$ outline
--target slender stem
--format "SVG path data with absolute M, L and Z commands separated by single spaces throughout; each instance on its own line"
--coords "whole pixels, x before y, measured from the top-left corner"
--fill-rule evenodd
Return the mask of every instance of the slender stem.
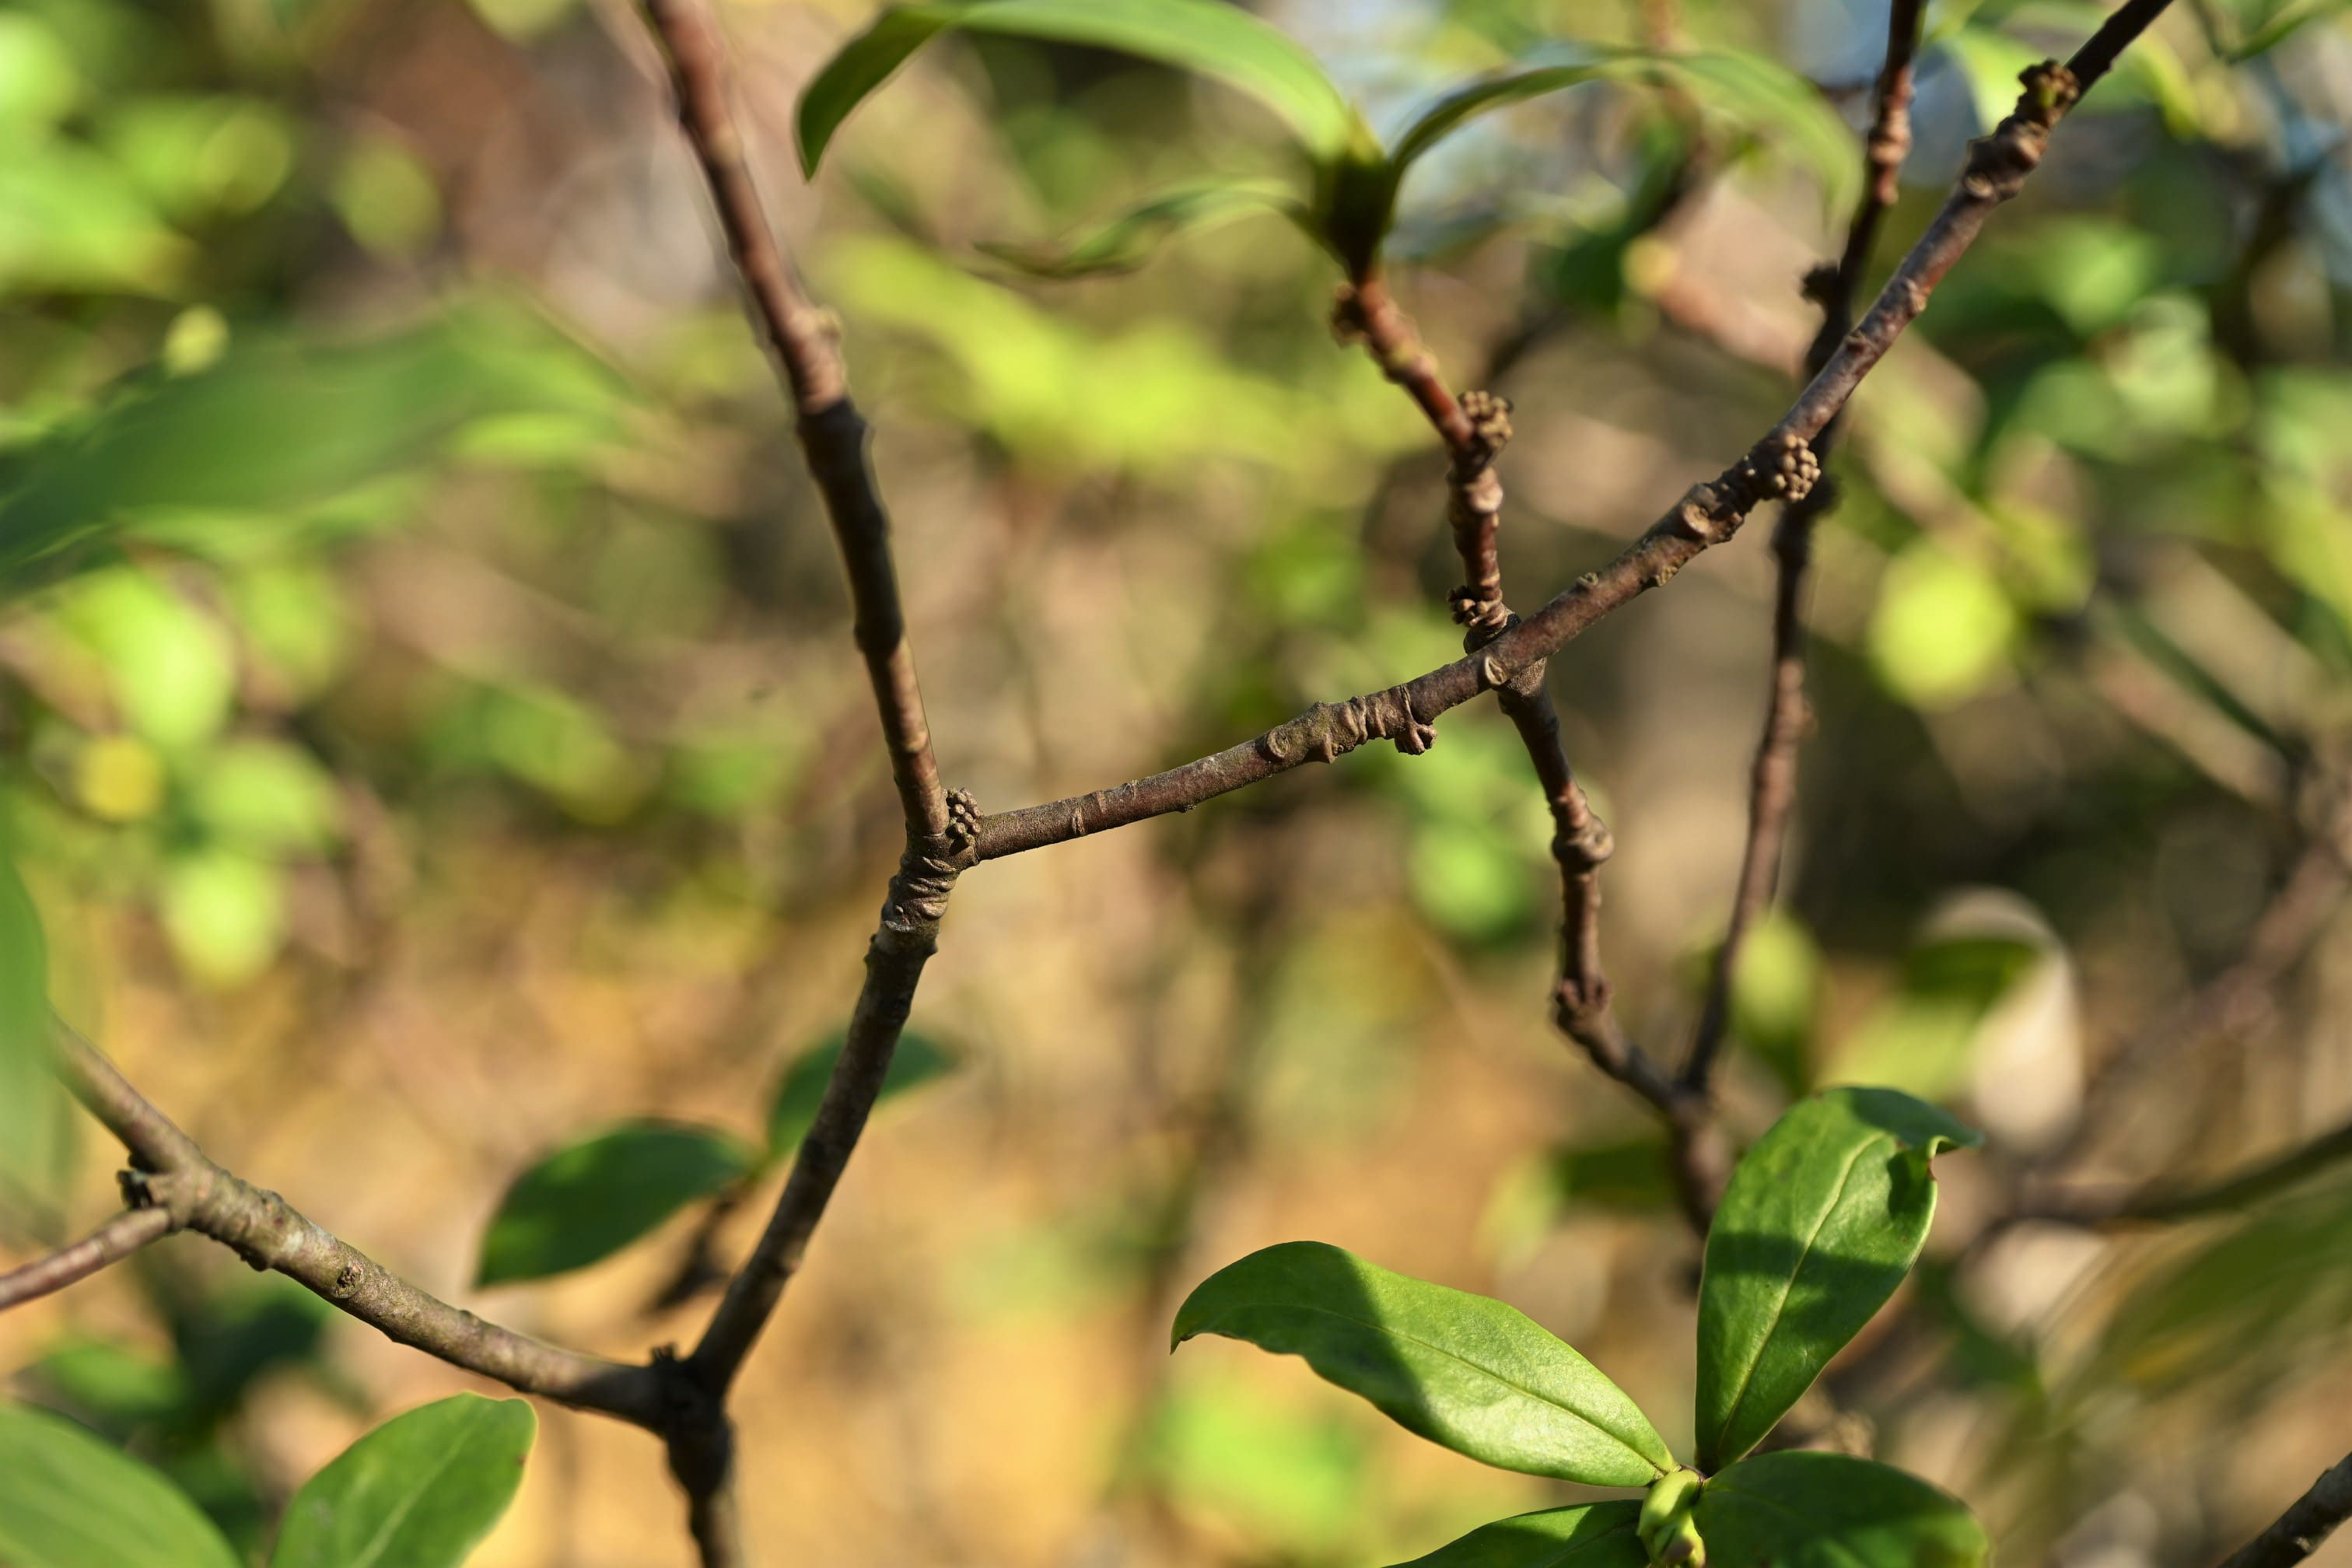
M 764 1234 L 729 1287 L 687 1365 L 698 1386 L 722 1399 L 795 1271 L 853 1153 L 885 1079 L 958 871 L 966 864 L 975 814 L 965 795 L 950 798 L 940 784 L 906 633 L 886 518 L 865 453 L 866 428 L 850 399 L 831 321 L 808 304 L 766 219 L 730 110 L 724 52 L 701 0 L 647 0 L 646 14 L 669 61 L 681 126 L 705 175 L 734 264 L 799 415 L 800 437 L 842 551 L 855 612 L 856 642 L 865 655 L 906 820 L 907 846 L 866 956 L 867 973 L 839 1059 Z M 733 1541 L 732 1502 L 699 1492 L 689 1479 L 697 1536 L 713 1563 L 711 1541 Z M 727 1466 L 698 1472 L 723 1477 Z
M 1600 867 L 1613 851 L 1613 841 L 1573 776 L 1546 682 L 1547 664 L 1539 658 L 1496 687 L 1498 705 L 1518 731 L 1555 823 L 1551 847 L 1562 884 L 1561 978 L 1556 994 L 1555 1018 L 1605 1074 L 1635 1090 L 1672 1121 L 1680 1111 L 1666 1077 L 1625 1034 L 1611 1009 L 1612 990 L 1600 958 Z M 1475 656 L 1517 622 L 1504 598 L 1497 538 L 1504 491 L 1494 464 L 1511 434 L 1508 402 L 1483 391 L 1453 395 L 1407 315 L 1391 301 L 1376 275 L 1342 293 L 1335 320 L 1343 331 L 1359 335 L 1388 377 L 1409 392 L 1449 451 L 1448 520 L 1465 580 L 1450 596 L 1454 619 L 1465 627 L 1465 655 Z M 1706 1184 L 1695 1172 L 1685 1184 L 1697 1192 Z M 1409 728 L 1398 739 L 1418 738 Z
M 2227 1559 L 2221 1568 L 2289 1568 L 2306 1560 L 2352 1512 L 2352 1454 L 2324 1474 L 2263 1532 Z
M 168 1234 L 173 1228 L 171 1215 L 161 1209 L 134 1209 L 112 1216 L 85 1238 L 0 1276 L 0 1311 L 73 1285 Z
M 623 1364 L 562 1349 L 488 1322 L 432 1296 L 318 1226 L 274 1193 L 257 1188 L 211 1160 L 87 1042 L 61 1023 L 55 1027 L 58 1067 L 69 1090 L 125 1144 L 137 1169 L 125 1178 L 126 1194 L 141 1211 L 163 1213 L 169 1229 L 194 1230 L 228 1246 L 253 1267 L 286 1275 L 344 1312 L 380 1330 L 387 1337 L 517 1389 L 660 1431 L 667 1426 L 674 1405 L 667 1378 L 655 1366 Z
M 949 808 L 935 761 L 904 619 L 889 542 L 888 521 L 866 457 L 867 427 L 849 398 L 835 321 L 807 300 L 767 221 L 730 106 L 726 66 L 719 35 L 700 0 L 646 0 L 646 12 L 669 61 L 681 126 L 705 176 L 733 263 L 799 420 L 798 433 L 842 552 L 854 608 L 856 641 L 866 663 L 910 839 L 941 839 L 949 829 Z
M 1834 488 L 1823 484 L 1785 508 L 1772 539 L 1778 567 L 1766 716 L 1751 768 L 1748 829 L 1731 915 L 1713 962 L 1702 1011 L 1680 1079 L 1690 1089 L 1705 1090 L 1727 1026 L 1732 984 L 1744 939 L 1774 898 L 1797 790 L 1798 752 L 1811 718 L 1805 693 L 1806 644 L 1802 608 L 1814 524 L 1833 502 Z M 1886 55 L 1878 80 L 1873 126 L 1865 143 L 1864 185 L 1840 261 L 1817 286 L 1825 319 L 1805 363 L 1808 376 L 1822 373 L 1852 327 L 1853 308 L 1882 218 L 1899 195 L 1899 171 L 1909 148 L 1913 61 L 1921 33 L 1925 0 L 1891 0 Z M 1813 442 L 1816 459 L 1826 462 L 1843 423 L 1842 414 Z
M 1971 244 L 1994 209 L 2016 195 L 2046 150 L 2051 130 L 2077 99 L 2074 74 L 2047 63 L 2031 69 L 2018 110 L 1973 146 L 1960 179 L 1931 225 L 1825 366 L 1749 454 L 1711 482 L 1696 486 L 1630 547 L 1473 655 L 1380 692 L 1317 707 L 1258 736 L 1174 769 L 1095 792 L 984 817 L 979 822 L 979 859 L 996 858 L 1195 806 L 1307 762 L 1330 761 L 1370 739 L 1391 738 L 1409 752 L 1426 749 L 1437 717 L 1551 656 L 1596 621 L 1670 577 L 1703 551 L 1731 537 L 1755 504 L 1770 495 L 1782 461 L 1803 453 L 1927 303 L 1934 287 Z M 2078 58 L 2107 59 L 2146 25 L 2165 0 L 2137 2 L 2113 16 Z

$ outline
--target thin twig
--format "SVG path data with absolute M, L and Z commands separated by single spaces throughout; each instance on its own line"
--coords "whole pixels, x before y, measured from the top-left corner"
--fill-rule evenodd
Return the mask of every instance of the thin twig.
M 190 1229 L 228 1246 L 253 1267 L 286 1275 L 340 1310 L 403 1343 L 524 1392 L 664 1432 L 676 1412 L 673 1382 L 657 1366 L 623 1364 L 559 1348 L 485 1321 L 427 1294 L 307 1218 L 276 1194 L 257 1188 L 211 1160 L 78 1034 L 59 1024 L 55 1027 L 57 1066 L 68 1088 L 127 1148 L 136 1169 L 125 1176 L 125 1195 L 141 1210 L 163 1214 L 167 1229 Z
M 2306 1560 L 2352 1512 L 2352 1454 L 2326 1472 L 2263 1532 L 2227 1559 L 2221 1568 L 2289 1568 Z
M 127 1257 L 169 1233 L 173 1227 L 170 1215 L 159 1209 L 135 1209 L 115 1215 L 85 1238 L 0 1276 L 0 1311 L 68 1287 Z
M 806 300 L 768 223 L 732 117 L 721 42 L 700 0 L 647 0 L 646 14 L 669 63 L 682 128 L 706 178 L 732 259 L 799 416 L 799 434 L 843 553 L 854 608 L 856 642 L 866 658 L 906 820 L 907 845 L 866 955 L 867 972 L 842 1052 L 770 1222 L 750 1258 L 734 1277 L 687 1365 L 699 1386 L 722 1398 L 797 1268 L 855 1149 L 883 1083 L 957 874 L 967 860 L 972 812 L 966 796 L 951 800 L 941 788 L 907 637 L 885 513 L 865 453 L 866 426 L 851 402 L 832 323 Z M 730 1502 L 702 1497 L 688 1481 L 706 1563 L 732 1562 L 740 1555 Z M 695 1471 L 723 1474 L 724 1465 Z
M 1833 502 L 1834 487 L 1823 484 L 1784 508 L 1772 540 L 1778 568 L 1766 717 L 1751 768 L 1748 825 L 1730 918 L 1714 959 L 1700 1017 L 1680 1079 L 1686 1088 L 1705 1091 L 1728 1022 L 1731 991 L 1744 939 L 1774 898 L 1796 794 L 1798 751 L 1811 717 L 1805 693 L 1806 641 L 1802 608 L 1814 524 Z M 1807 374 L 1819 375 L 1852 327 L 1853 307 L 1883 216 L 1899 196 L 1899 172 L 1911 142 L 1912 65 L 1920 36 L 1925 0 L 1892 0 L 1885 58 L 1878 79 L 1873 127 L 1866 140 L 1863 189 L 1839 263 L 1810 282 L 1823 309 L 1823 323 L 1807 355 Z M 1843 410 L 1813 443 L 1816 458 L 1826 463 L 1843 423 Z
M 993 859 L 1192 807 L 1311 761 L 1330 761 L 1371 739 L 1392 739 L 1408 752 L 1426 749 L 1436 718 L 1552 655 L 1600 618 L 1664 581 L 1706 549 L 1730 538 L 1756 504 L 1771 494 L 1785 458 L 1792 467 L 1926 304 L 1935 286 L 1970 245 L 1993 210 L 2016 195 L 2046 150 L 2050 131 L 2129 38 L 2143 30 L 2167 0 L 2136 0 L 2109 20 L 2075 58 L 2090 74 L 2046 63 L 2029 69 L 2018 110 L 1973 145 L 1959 182 L 1857 328 L 1842 341 L 1834 356 L 1748 455 L 1709 483 L 1697 485 L 1619 556 L 1470 656 L 1381 692 L 1318 705 L 1265 733 L 1174 769 L 1094 792 L 982 818 L 977 858 Z

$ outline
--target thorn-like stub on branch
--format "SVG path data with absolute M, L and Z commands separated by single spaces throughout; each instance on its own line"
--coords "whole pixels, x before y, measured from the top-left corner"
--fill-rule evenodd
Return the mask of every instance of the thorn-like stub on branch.
M 1612 857 L 1614 847 L 1613 835 L 1597 816 L 1589 816 L 1585 825 L 1579 832 L 1556 835 L 1550 849 L 1556 860 L 1565 868 L 1580 873 L 1591 873 Z
M 1604 1037 L 1601 1032 L 1588 1028 L 1589 1022 L 1605 1013 L 1612 1000 L 1612 985 L 1605 976 L 1595 975 L 1588 985 L 1572 976 L 1561 978 L 1554 992 L 1554 1016 L 1556 1026 L 1591 1049 L 1598 1058 L 1606 1048 L 1593 1042 Z M 1621 1055 L 1613 1060 L 1601 1060 L 1604 1071 L 1621 1069 L 1623 1064 Z
M 2027 68 L 2019 74 L 2022 90 L 2015 110 L 2016 116 L 2047 131 L 2080 99 L 2080 89 L 2071 70 L 2053 60 L 2045 60 Z
M 1475 449 L 1481 461 L 1489 461 L 1504 448 L 1514 433 L 1510 418 L 1513 406 L 1507 398 L 1487 391 L 1471 390 L 1459 395 L 1457 401 L 1471 426 Z
M 947 837 L 950 848 L 960 858 L 977 847 L 982 816 L 972 792 L 965 788 L 959 788 L 949 793 L 946 798 L 949 816 Z

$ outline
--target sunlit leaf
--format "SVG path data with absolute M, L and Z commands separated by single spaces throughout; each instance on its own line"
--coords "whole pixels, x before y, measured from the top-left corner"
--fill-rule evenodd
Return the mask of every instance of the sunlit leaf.
M 1272 211 L 1304 227 L 1308 222 L 1305 205 L 1290 188 L 1273 181 L 1195 182 L 1162 192 L 1059 245 L 1025 245 L 989 241 L 979 247 L 984 253 L 1036 276 L 1066 279 L 1132 270 L 1144 265 L 1160 246 L 1180 234 L 1198 233 L 1244 217 Z
M 1844 1455 L 1813 1452 L 1781 1452 L 1745 1459 L 1706 1480 L 1694 1515 L 1709 1563 L 1727 1565 L 1770 1564 L 1770 1568 L 1974 1568 L 1986 1561 L 1990 1547 L 1984 1531 L 1963 1504 L 1927 1483 L 1895 1468 Z
M 1284 120 L 1318 163 L 1335 160 L 1367 136 L 1354 110 L 1306 50 L 1241 7 L 1213 0 L 963 0 L 892 6 L 826 63 L 802 95 L 796 121 L 803 173 L 814 174 L 834 133 L 847 115 L 927 41 L 948 30 L 977 31 L 1117 50 L 1219 79 L 1260 100 Z
M 194 1503 L 163 1476 L 64 1418 L 21 1405 L 0 1403 L 0 1560 L 16 1568 L 241 1568 L 239 1558 Z
M 158 888 L 159 912 L 176 955 L 194 976 L 214 986 L 235 986 L 255 977 L 276 958 L 286 932 L 282 873 L 276 865 L 238 850 L 217 847 L 175 856 L 165 866 Z
M 288 1506 L 270 1568 L 457 1568 L 501 1518 L 519 1487 L 536 1431 L 536 1417 L 527 1401 L 460 1394 L 404 1413 L 365 1435 L 306 1482 Z
M 1980 691 L 2004 669 L 2021 626 L 2016 608 L 1998 579 L 1983 566 L 1924 538 L 1903 551 L 1888 566 L 1865 637 L 1872 668 L 1887 689 L 1916 707 L 1934 709 L 1953 705 Z
M 1818 947 L 1803 923 L 1786 910 L 1774 909 L 1747 933 L 1734 971 L 1730 997 L 1730 1026 L 1733 1034 L 1762 1060 L 1790 1095 L 1802 1095 L 1811 1087 L 1811 1042 L 1822 988 L 1822 960 Z
M 1646 1568 L 1647 1556 L 1635 1532 L 1641 1508 L 1638 1502 L 1627 1500 L 1573 1506 L 1524 1514 L 1489 1523 L 1435 1551 L 1394 1568 Z
M 319 852 L 331 847 L 340 835 L 341 802 L 334 779 L 307 751 L 280 741 L 240 738 L 217 746 L 196 766 L 190 783 L 188 802 L 191 812 L 222 840 L 264 854 Z
M 1143 1463 L 1177 1508 L 1244 1531 L 1254 1540 L 1294 1555 L 1327 1555 L 1340 1550 L 1363 1521 L 1370 1470 L 1363 1436 L 1326 1411 L 1300 1411 L 1276 1404 L 1238 1379 L 1191 1379 L 1175 1382 L 1153 1415 L 1143 1438 Z
M 1714 1472 L 1752 1449 L 1899 1286 L 1923 1247 L 1935 1208 L 1936 1187 L 1928 1162 L 1944 1149 L 1974 1146 L 1979 1135 L 1936 1107 L 1886 1089 L 1838 1089 L 1794 1105 L 1738 1163 L 1708 1233 L 1700 1295 L 1696 1427 L 1698 1468 Z
M 1226 1267 L 1197 1287 L 1178 1311 L 1172 1334 L 1175 1344 L 1206 1332 L 1243 1340 L 1272 1352 L 1301 1355 L 1319 1376 L 1366 1399 L 1408 1429 L 1470 1457 L 1501 1468 L 1598 1485 L 1643 1486 L 1673 1467 L 1664 1444 L 1629 1397 L 1575 1351 L 1503 1302 L 1395 1274 L 1326 1244 L 1296 1241 L 1264 1249 Z
M 767 1159 L 773 1161 L 792 1154 L 812 1126 L 826 1085 L 845 1047 L 845 1037 L 838 1033 L 795 1059 L 779 1082 L 769 1110 Z M 928 1037 L 912 1031 L 903 1031 L 877 1100 L 877 1104 L 952 1072 L 960 1064 L 957 1058 Z
M 548 1277 L 597 1262 L 643 1237 L 687 1205 L 740 1181 L 752 1168 L 752 1153 L 739 1142 L 716 1131 L 667 1123 L 637 1122 L 625 1124 L 569 1144 L 530 1167 L 508 1188 L 484 1237 L 477 1270 L 478 1285 Z

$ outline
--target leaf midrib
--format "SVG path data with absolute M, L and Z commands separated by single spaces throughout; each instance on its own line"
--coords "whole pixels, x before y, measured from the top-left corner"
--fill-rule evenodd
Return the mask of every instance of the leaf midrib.
M 1457 1352 L 1389 1326 L 1369 1321 L 1322 1305 L 1292 1303 L 1287 1310 L 1307 1313 L 1319 1313 L 1420 1347 L 1460 1363 L 1530 1399 L 1563 1412 L 1613 1442 L 1660 1475 L 1666 1473 L 1622 1435 L 1603 1426 L 1584 1413 L 1535 1391 L 1496 1370 L 1480 1364 Z M 1594 1374 L 1606 1378 L 1595 1366 Z
M 439 1458 L 394 1510 L 388 1514 L 360 1556 L 354 1559 L 353 1568 L 364 1568 L 382 1560 L 382 1553 L 392 1537 L 440 1476 L 447 1470 L 471 1432 L 460 1432 L 443 1450 Z M 468 1420 L 468 1427 L 478 1423 Z
M 1894 1145 L 1899 1141 L 1891 1133 L 1878 1133 L 1856 1147 L 1848 1158 L 1834 1192 L 1815 1218 L 1805 1237 L 1797 1260 L 1789 1272 L 1770 1312 L 1766 1331 L 1743 1373 L 1738 1389 L 1717 1433 L 1717 1443 L 1731 1430 L 1751 1388 L 1756 1374 L 1779 1331 L 1785 1314 L 1787 1302 L 1828 1219 L 1836 1210 L 1862 1158 L 1881 1144 Z

